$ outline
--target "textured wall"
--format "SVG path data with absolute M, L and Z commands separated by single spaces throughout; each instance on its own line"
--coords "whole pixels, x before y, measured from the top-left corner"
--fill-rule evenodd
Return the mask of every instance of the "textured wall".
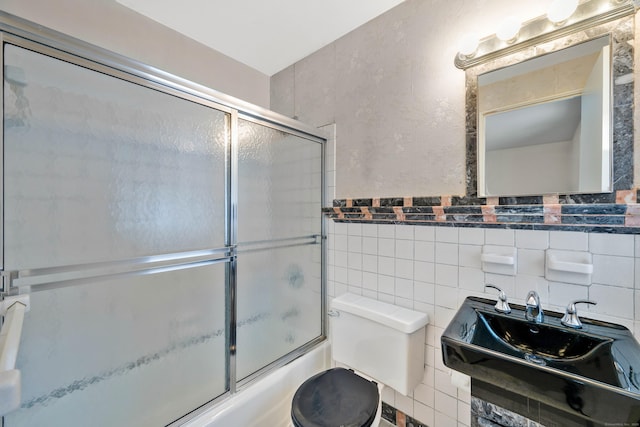
M 263 107 L 269 107 L 269 77 L 255 70 L 174 31 L 119 4 L 114 0 L 0 0 L 0 10 L 7 12 L 161 69 L 203 85 Z
M 503 18 L 511 14 L 525 20 L 544 14 L 551 1 L 465 0 L 407 0 L 402 4 L 272 77 L 271 82 L 271 108 L 288 116 L 297 116 L 303 121 L 318 126 L 336 122 L 336 198 L 410 196 L 461 195 L 465 193 L 465 155 L 464 72 L 455 68 L 453 62 L 459 39 L 467 32 L 476 32 L 482 36 L 492 34 Z

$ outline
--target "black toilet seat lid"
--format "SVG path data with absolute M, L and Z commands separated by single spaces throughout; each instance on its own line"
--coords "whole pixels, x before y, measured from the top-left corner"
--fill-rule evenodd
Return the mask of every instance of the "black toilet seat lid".
M 306 380 L 298 389 L 293 397 L 292 408 L 292 420 L 295 427 L 334 427 L 338 426 L 351 427 L 369 427 L 375 419 L 379 401 L 379 393 L 376 383 L 367 380 L 346 369 L 340 368 L 335 368 L 320 373 Z

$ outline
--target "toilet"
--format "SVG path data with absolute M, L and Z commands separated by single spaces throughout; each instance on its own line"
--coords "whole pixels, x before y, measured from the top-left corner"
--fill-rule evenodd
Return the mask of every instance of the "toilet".
M 331 303 L 330 324 L 332 357 L 338 366 L 320 373 L 308 379 L 296 390 L 292 401 L 291 418 L 293 427 L 333 427 L 338 426 L 361 427 L 376 427 L 380 424 L 383 387 L 388 386 L 405 395 L 409 395 L 422 379 L 424 371 L 425 328 L 428 322 L 427 314 L 357 295 L 348 293 L 335 298 Z

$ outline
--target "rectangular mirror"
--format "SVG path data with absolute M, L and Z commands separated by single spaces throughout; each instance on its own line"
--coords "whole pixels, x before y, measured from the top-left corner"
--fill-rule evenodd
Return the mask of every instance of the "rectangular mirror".
M 608 35 L 477 76 L 478 78 L 477 110 L 478 114 L 478 193 L 479 197 L 554 194 L 600 193 L 612 191 L 612 138 L 611 111 L 612 97 L 610 36 Z

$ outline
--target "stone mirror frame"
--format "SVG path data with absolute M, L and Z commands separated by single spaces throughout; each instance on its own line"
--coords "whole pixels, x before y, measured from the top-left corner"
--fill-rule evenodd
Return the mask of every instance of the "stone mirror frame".
M 468 68 L 466 72 L 466 175 L 467 198 L 477 198 L 478 166 L 477 160 L 478 156 L 478 115 L 477 111 L 478 75 L 502 68 L 542 55 L 582 43 L 609 34 L 611 39 L 613 92 L 612 113 L 613 141 L 613 193 L 575 194 L 558 194 L 558 203 L 627 203 L 632 201 L 625 199 L 621 201 L 619 196 L 634 189 L 634 139 L 633 135 L 634 121 L 634 85 L 633 81 L 634 69 L 634 19 L 632 15 L 615 21 L 599 25 L 541 44 Z M 531 203 L 532 197 L 508 197 L 509 203 L 499 204 L 524 204 Z

